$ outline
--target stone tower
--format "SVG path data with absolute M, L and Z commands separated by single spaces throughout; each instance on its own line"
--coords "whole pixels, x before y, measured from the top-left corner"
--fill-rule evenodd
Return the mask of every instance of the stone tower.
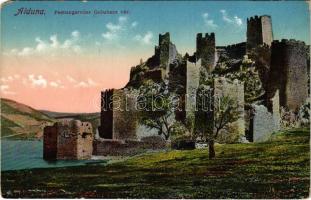
M 63 120 L 58 122 L 57 122 L 52 126 L 48 126 L 44 128 L 44 133 L 43 158 L 46 160 L 73 160 L 90 159 L 92 155 L 93 149 L 93 131 L 91 123 L 87 122 L 82 122 L 78 120 Z
M 101 108 L 100 125 L 98 129 L 100 137 L 106 139 L 136 139 L 137 118 L 136 117 L 136 99 L 137 95 L 134 91 L 130 91 L 126 89 L 109 89 L 101 93 Z
M 109 89 L 108 90 L 102 91 L 101 94 L 101 110 L 100 125 L 98 129 L 99 133 L 99 136 L 103 138 L 112 139 L 113 131 L 113 103 L 112 101 L 114 89 Z
M 267 98 L 270 98 L 274 91 L 278 89 L 280 98 L 280 106 L 286 107 L 292 110 L 297 110 L 300 106 L 304 104 L 308 96 L 308 83 L 307 56 L 306 47 L 305 43 L 301 41 L 291 40 L 286 40 L 284 39 L 281 41 L 274 40 L 271 47 L 271 69 L 269 81 L 270 86 L 267 92 Z
M 215 34 L 213 33 L 210 34 L 206 33 L 204 38 L 202 35 L 202 33 L 198 33 L 196 39 L 196 56 L 197 60 L 201 59 L 201 63 L 204 68 L 209 72 L 213 71 L 215 63 L 215 54 L 216 50 L 215 45 Z
M 266 44 L 270 46 L 273 40 L 272 22 L 271 17 L 267 15 L 265 15 L 258 17 L 259 16 L 252 17 L 247 19 L 247 52 L 248 52 L 252 49 L 257 47 L 259 45 Z
M 172 63 L 175 58 L 176 58 L 177 54 L 176 46 L 170 41 L 170 34 L 171 33 L 167 32 L 164 34 L 159 34 L 159 42 L 158 46 L 155 47 L 155 55 L 158 61 L 159 67 L 165 70 L 166 73 L 164 74 L 168 75 L 169 71 L 169 67 L 170 63 Z

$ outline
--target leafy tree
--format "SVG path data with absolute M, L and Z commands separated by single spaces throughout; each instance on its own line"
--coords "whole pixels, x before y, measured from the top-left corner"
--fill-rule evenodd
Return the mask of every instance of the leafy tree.
M 237 102 L 229 96 L 222 96 L 217 98 L 214 102 L 211 98 L 209 98 L 213 103 L 213 111 L 209 110 L 205 110 L 199 109 L 196 115 L 196 125 L 197 131 L 201 132 L 202 136 L 204 136 L 209 145 L 209 158 L 211 159 L 215 157 L 215 153 L 214 144 L 219 134 L 223 130 L 229 131 L 230 123 L 234 122 L 238 120 L 241 113 L 238 106 Z
M 209 143 L 209 158 L 214 158 L 215 156 L 214 143 L 217 138 L 219 134 L 222 130 L 228 130 L 230 123 L 234 122 L 238 120 L 241 113 L 241 111 L 240 111 L 237 103 L 234 99 L 229 96 L 224 96 L 220 97 L 215 97 L 218 99 L 215 101 L 214 108 L 214 129 L 212 133 L 211 131 L 208 139 Z
M 174 110 L 172 106 L 172 101 L 167 90 L 167 87 L 164 82 L 160 84 L 148 82 L 146 85 L 140 88 L 140 93 L 138 101 L 139 101 L 140 107 L 139 121 L 143 124 L 151 129 L 153 128 L 158 130 L 158 134 L 164 136 L 167 141 L 171 134 L 172 129 L 173 125 L 171 118 Z
M 213 122 L 212 124 L 213 118 L 213 112 L 212 102 L 213 100 L 212 95 L 212 91 L 208 86 L 204 85 L 200 85 L 197 92 L 197 111 L 195 114 L 195 133 L 202 139 L 206 139 L 209 132 L 213 131 Z

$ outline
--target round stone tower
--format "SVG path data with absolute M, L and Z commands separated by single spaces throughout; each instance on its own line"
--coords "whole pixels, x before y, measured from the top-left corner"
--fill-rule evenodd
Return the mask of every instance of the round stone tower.
M 268 96 L 273 93 L 273 90 L 279 89 L 280 101 L 280 106 L 286 107 L 292 110 L 296 110 L 305 103 L 308 96 L 308 87 L 307 64 L 307 54 L 305 42 L 293 40 L 287 40 L 283 39 L 282 41 L 275 40 L 272 44 L 271 49 L 271 75 L 269 82 L 271 86 L 268 92 Z

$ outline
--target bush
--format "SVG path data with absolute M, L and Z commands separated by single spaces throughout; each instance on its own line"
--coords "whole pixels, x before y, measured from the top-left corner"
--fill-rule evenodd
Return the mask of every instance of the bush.
M 171 146 L 173 149 L 182 150 L 191 150 L 195 149 L 195 141 L 194 141 L 190 139 L 178 139 L 174 141 L 173 140 Z

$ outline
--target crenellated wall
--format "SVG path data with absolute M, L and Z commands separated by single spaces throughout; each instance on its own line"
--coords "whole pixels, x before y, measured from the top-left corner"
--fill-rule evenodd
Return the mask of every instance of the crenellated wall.
M 244 42 L 240 43 L 234 44 L 233 45 L 229 45 L 225 47 L 225 50 L 227 54 L 230 58 L 238 59 L 242 59 L 243 57 L 246 53 L 246 43 Z

